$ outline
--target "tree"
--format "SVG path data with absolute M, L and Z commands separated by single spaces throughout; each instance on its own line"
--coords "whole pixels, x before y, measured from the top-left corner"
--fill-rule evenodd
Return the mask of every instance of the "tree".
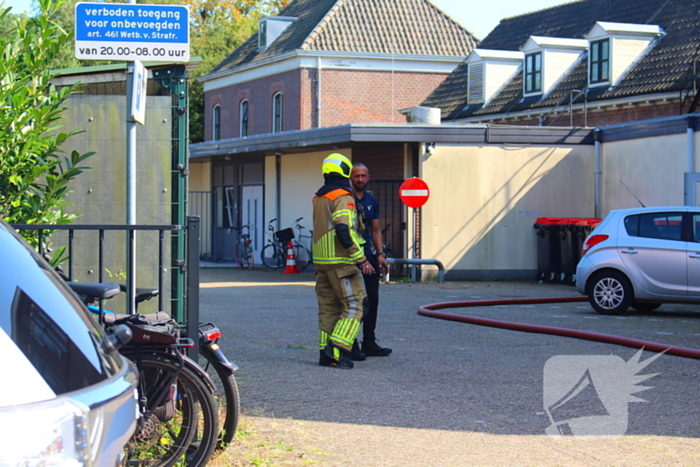
M 75 56 L 73 41 L 75 33 L 75 4 L 84 0 L 61 0 L 61 7 L 46 11 L 43 6 L 37 4 L 39 0 L 32 0 L 33 7 L 29 14 L 42 14 L 50 15 L 51 20 L 61 28 L 63 29 L 68 38 L 66 46 L 57 51 L 50 62 L 50 68 L 54 70 L 61 69 L 75 68 L 92 65 L 91 61 L 83 60 L 78 60 Z
M 80 165 L 94 153 L 81 154 L 75 151 L 68 155 L 60 148 L 64 142 L 79 131 L 61 132 L 60 121 L 66 102 L 79 87 L 73 86 L 58 88 L 51 85 L 50 65 L 61 49 L 65 48 L 72 38 L 50 17 L 61 7 L 62 1 L 38 0 L 42 12 L 32 15 L 11 15 L 9 8 L 0 10 L 0 23 L 5 28 L 0 40 L 1 54 L 0 69 L 0 125 L 4 129 L 0 134 L 0 216 L 10 223 L 66 224 L 79 215 L 73 212 L 66 212 L 64 208 L 70 204 L 64 199 L 70 191 L 70 182 L 86 168 Z M 25 231 L 27 239 L 33 239 L 33 232 Z

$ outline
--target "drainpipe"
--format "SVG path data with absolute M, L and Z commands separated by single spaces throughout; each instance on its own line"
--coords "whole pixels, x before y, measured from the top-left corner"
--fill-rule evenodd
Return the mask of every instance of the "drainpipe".
M 689 206 L 694 206 L 697 200 L 692 198 L 696 190 L 692 188 L 697 184 L 694 178 L 695 169 L 694 156 L 695 149 L 694 138 L 694 131 L 697 118 L 688 116 L 687 119 L 687 163 L 686 172 L 684 175 L 684 205 Z
M 281 154 L 277 153 L 275 156 L 276 186 L 276 211 L 277 225 L 278 231 L 281 220 L 281 173 Z
M 594 130 L 595 158 L 595 171 L 594 175 L 595 179 L 594 208 L 594 217 L 600 218 L 601 181 L 601 154 L 602 130 Z
M 321 88 L 321 78 L 322 60 L 320 56 L 317 59 L 317 109 L 316 107 L 317 115 L 317 128 L 321 128 L 321 95 L 322 97 Z
M 694 143 L 694 129 L 696 121 L 696 117 L 688 117 L 687 120 L 687 172 L 691 173 L 695 172 L 694 155 L 695 150 Z

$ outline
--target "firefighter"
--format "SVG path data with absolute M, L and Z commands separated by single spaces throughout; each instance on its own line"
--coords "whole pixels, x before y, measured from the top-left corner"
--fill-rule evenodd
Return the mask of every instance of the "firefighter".
M 318 303 L 320 356 L 319 365 L 351 370 L 354 365 L 349 356 L 360 327 L 363 310 L 369 305 L 361 274 L 371 274 L 375 270 L 365 257 L 362 245 L 364 242 L 359 232 L 365 227 L 358 225 L 355 200 L 349 182 L 353 162 L 341 154 L 335 152 L 324 159 L 322 169 L 325 183 L 316 193 L 313 199 L 313 239 L 314 263 L 316 270 L 316 292 Z

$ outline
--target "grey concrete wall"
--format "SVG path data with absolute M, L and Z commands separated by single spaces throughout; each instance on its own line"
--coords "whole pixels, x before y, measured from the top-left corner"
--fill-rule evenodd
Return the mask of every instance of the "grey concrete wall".
M 648 206 L 684 205 L 684 174 L 687 169 L 687 134 L 675 134 L 605 143 L 601 144 L 601 215 L 605 216 L 613 209 L 640 207 L 639 201 Z M 700 157 L 700 149 L 696 143 L 695 158 L 697 168 Z
M 83 164 L 91 168 L 76 178 L 73 192 L 68 198 L 81 215 L 74 224 L 126 224 L 126 100 L 125 96 L 99 95 L 76 95 L 68 104 L 62 122 L 62 132 L 82 128 L 82 133 L 69 139 L 63 147 L 68 151 L 76 150 L 81 153 L 97 152 Z M 146 124 L 137 128 L 137 177 L 136 184 L 137 224 L 166 225 L 171 224 L 171 134 L 172 130 L 171 101 L 169 97 L 147 96 Z M 137 285 L 143 287 L 157 287 L 159 245 L 157 232 L 139 232 L 137 236 Z M 78 231 L 75 235 L 75 281 L 98 282 L 98 234 Z M 103 271 L 103 282 L 125 282 L 126 233 L 105 233 L 105 261 Z M 121 311 L 125 305 L 124 300 L 112 299 L 108 307 Z M 164 289 L 165 297 L 169 299 L 170 274 L 168 272 Z M 66 243 L 66 236 L 55 234 L 55 244 Z M 166 245 L 166 268 L 170 268 L 170 245 Z M 142 310 L 155 311 L 155 300 Z
M 590 217 L 593 211 L 594 197 L 594 148 L 589 145 L 495 145 L 438 145 L 434 154 L 421 156 L 421 175 L 430 188 L 430 198 L 422 210 L 422 257 L 440 260 L 446 266 L 447 278 L 477 279 L 524 279 L 536 277 L 537 263 L 537 243 L 534 227 L 537 217 Z M 424 279 L 436 275 L 435 268 L 424 268 Z

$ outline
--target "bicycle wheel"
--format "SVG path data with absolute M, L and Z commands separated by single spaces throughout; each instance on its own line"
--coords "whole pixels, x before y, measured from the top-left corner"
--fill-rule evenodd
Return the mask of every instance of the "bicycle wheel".
M 271 243 L 266 245 L 261 252 L 261 259 L 263 264 L 268 267 L 272 269 L 277 269 L 281 267 L 277 245 Z
M 239 269 L 243 269 L 243 258 L 244 256 L 241 251 L 241 242 L 236 242 L 233 246 L 233 259 L 236 263 L 236 267 Z
M 403 265 L 393 264 L 389 264 L 389 271 L 387 271 L 387 275 L 396 279 L 402 277 L 403 271 Z M 401 258 L 401 256 L 397 255 L 388 245 L 384 245 L 384 252 L 386 258 Z
M 311 255 L 308 249 L 304 244 L 300 243 L 296 243 L 294 250 L 297 268 L 301 271 L 304 271 L 308 266 L 310 262 Z
M 281 268 L 286 266 L 287 258 L 287 244 L 278 244 L 276 250 L 277 268 Z
M 215 387 L 215 392 L 214 396 L 219 408 L 218 414 L 219 420 L 223 420 L 219 434 L 216 450 L 216 452 L 220 452 L 225 451 L 234 438 L 238 422 L 240 410 L 240 397 L 236 381 L 232 370 L 221 364 L 210 348 L 206 346 L 200 346 L 199 351 L 199 364 L 210 376 L 211 380 Z
M 202 399 L 198 399 L 200 416 L 198 422 L 197 429 L 184 457 L 185 463 L 188 467 L 198 467 L 207 465 L 213 456 L 216 449 L 219 433 L 219 426 L 218 405 L 209 387 L 205 383 L 205 392 L 207 397 Z M 195 372 L 201 380 L 204 376 Z M 196 364 L 192 360 L 191 364 Z
M 192 459 L 187 465 L 202 465 L 209 460 L 213 452 L 218 431 L 214 399 L 205 384 L 195 372 L 188 368 L 175 357 L 162 354 L 143 354 L 140 359 L 138 396 L 140 400 L 141 418 L 136 431 L 127 445 L 127 465 L 169 467 L 186 458 L 188 448 L 193 452 Z M 192 449 L 193 443 L 197 446 L 196 452 Z
M 245 250 L 245 256 L 244 254 L 246 266 L 251 271 L 254 267 L 254 253 L 253 249 L 250 244 L 246 243 Z

